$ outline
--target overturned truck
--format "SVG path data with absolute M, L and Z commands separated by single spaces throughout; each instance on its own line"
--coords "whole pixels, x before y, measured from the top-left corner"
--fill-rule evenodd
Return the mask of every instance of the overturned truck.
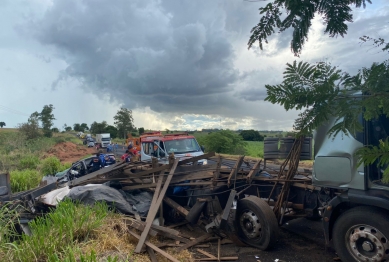
M 327 132 L 332 123 L 317 130 L 315 137 L 315 161 L 313 170 L 299 169 L 299 160 L 305 154 L 301 151 L 307 140 L 303 138 L 294 139 L 285 160 L 281 166 L 268 165 L 259 161 L 246 161 L 242 155 L 237 159 L 226 159 L 211 153 L 191 158 L 177 159 L 172 153 L 163 164 L 155 158 L 148 162 L 118 163 L 62 184 L 55 183 L 15 195 L 1 196 L 0 201 L 20 201 L 30 211 L 25 216 L 24 222 L 47 203 L 47 193 L 58 187 L 71 189 L 90 184 L 103 184 L 119 191 L 125 196 L 133 196 L 143 192 L 149 192 L 150 197 L 146 215 L 135 208 L 128 213 L 137 221 L 137 229 L 141 229 L 141 234 L 131 233 L 140 240 L 134 252 L 143 252 L 145 245 L 175 261 L 159 248 L 147 241 L 147 237 L 158 227 L 161 232 L 165 223 L 176 223 L 182 221 L 198 225 L 205 231 L 203 237 L 192 240 L 163 231 L 173 238 L 182 240 L 184 244 L 178 247 L 178 250 L 188 248 L 214 236 L 229 238 L 238 245 L 249 245 L 265 251 L 276 244 L 279 226 L 294 218 L 303 217 L 314 220 L 322 220 L 327 245 L 332 244 L 343 261 L 384 261 L 389 259 L 389 223 L 388 219 L 389 199 L 388 186 L 380 182 L 382 171 L 373 166 L 366 167 L 358 166 L 354 151 L 366 144 L 375 144 L 385 137 L 379 136 L 376 131 L 380 131 L 380 135 L 389 132 L 389 121 L 385 118 L 374 121 L 364 122 L 365 132 L 354 136 L 344 136 L 340 134 L 334 138 L 328 138 Z M 208 165 L 198 165 L 198 160 L 207 159 Z M 154 225 L 157 218 L 159 226 Z

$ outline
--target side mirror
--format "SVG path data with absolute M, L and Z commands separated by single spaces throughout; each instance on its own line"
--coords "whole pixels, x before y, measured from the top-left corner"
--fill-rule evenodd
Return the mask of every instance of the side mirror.
M 205 152 L 205 148 L 202 144 L 200 147 L 203 152 Z

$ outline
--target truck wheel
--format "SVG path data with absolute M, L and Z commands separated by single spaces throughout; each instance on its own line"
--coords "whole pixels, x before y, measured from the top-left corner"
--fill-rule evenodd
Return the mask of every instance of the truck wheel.
M 342 261 L 388 261 L 389 257 L 389 222 L 387 219 L 387 215 L 379 209 L 371 207 L 357 207 L 344 212 L 336 221 L 333 230 L 333 240 L 335 249 Z
M 278 226 L 276 218 L 272 210 L 264 200 L 254 196 L 250 196 L 238 201 L 235 223 L 239 237 L 240 237 L 241 241 L 251 246 L 264 250 L 271 248 L 276 242 L 278 235 Z

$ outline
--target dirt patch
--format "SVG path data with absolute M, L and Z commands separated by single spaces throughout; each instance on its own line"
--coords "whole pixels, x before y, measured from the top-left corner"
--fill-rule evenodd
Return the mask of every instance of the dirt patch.
M 72 163 L 81 159 L 89 155 L 95 154 L 96 153 L 96 149 L 92 147 L 93 148 L 89 148 L 85 146 L 79 145 L 69 142 L 62 142 L 49 149 L 47 153 L 48 156 L 54 156 L 58 158 L 59 158 L 62 163 L 67 162 Z

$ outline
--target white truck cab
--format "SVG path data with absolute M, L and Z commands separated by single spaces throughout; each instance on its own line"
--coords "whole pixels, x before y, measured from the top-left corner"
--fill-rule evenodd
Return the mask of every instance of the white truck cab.
M 102 148 L 106 148 L 111 142 L 111 138 L 109 133 L 105 133 L 103 134 L 96 134 L 96 144 L 99 144 Z
M 151 157 L 157 157 L 160 161 L 158 162 L 168 162 L 168 158 L 169 154 L 174 153 L 175 158 L 184 159 L 202 155 L 204 154 L 203 150 L 200 146 L 196 140 L 194 136 L 191 136 L 186 133 L 182 133 L 178 134 L 158 135 L 145 136 L 141 137 L 141 142 L 140 153 L 141 161 L 151 161 Z M 203 165 L 207 164 L 207 159 L 197 161 L 199 165 Z

